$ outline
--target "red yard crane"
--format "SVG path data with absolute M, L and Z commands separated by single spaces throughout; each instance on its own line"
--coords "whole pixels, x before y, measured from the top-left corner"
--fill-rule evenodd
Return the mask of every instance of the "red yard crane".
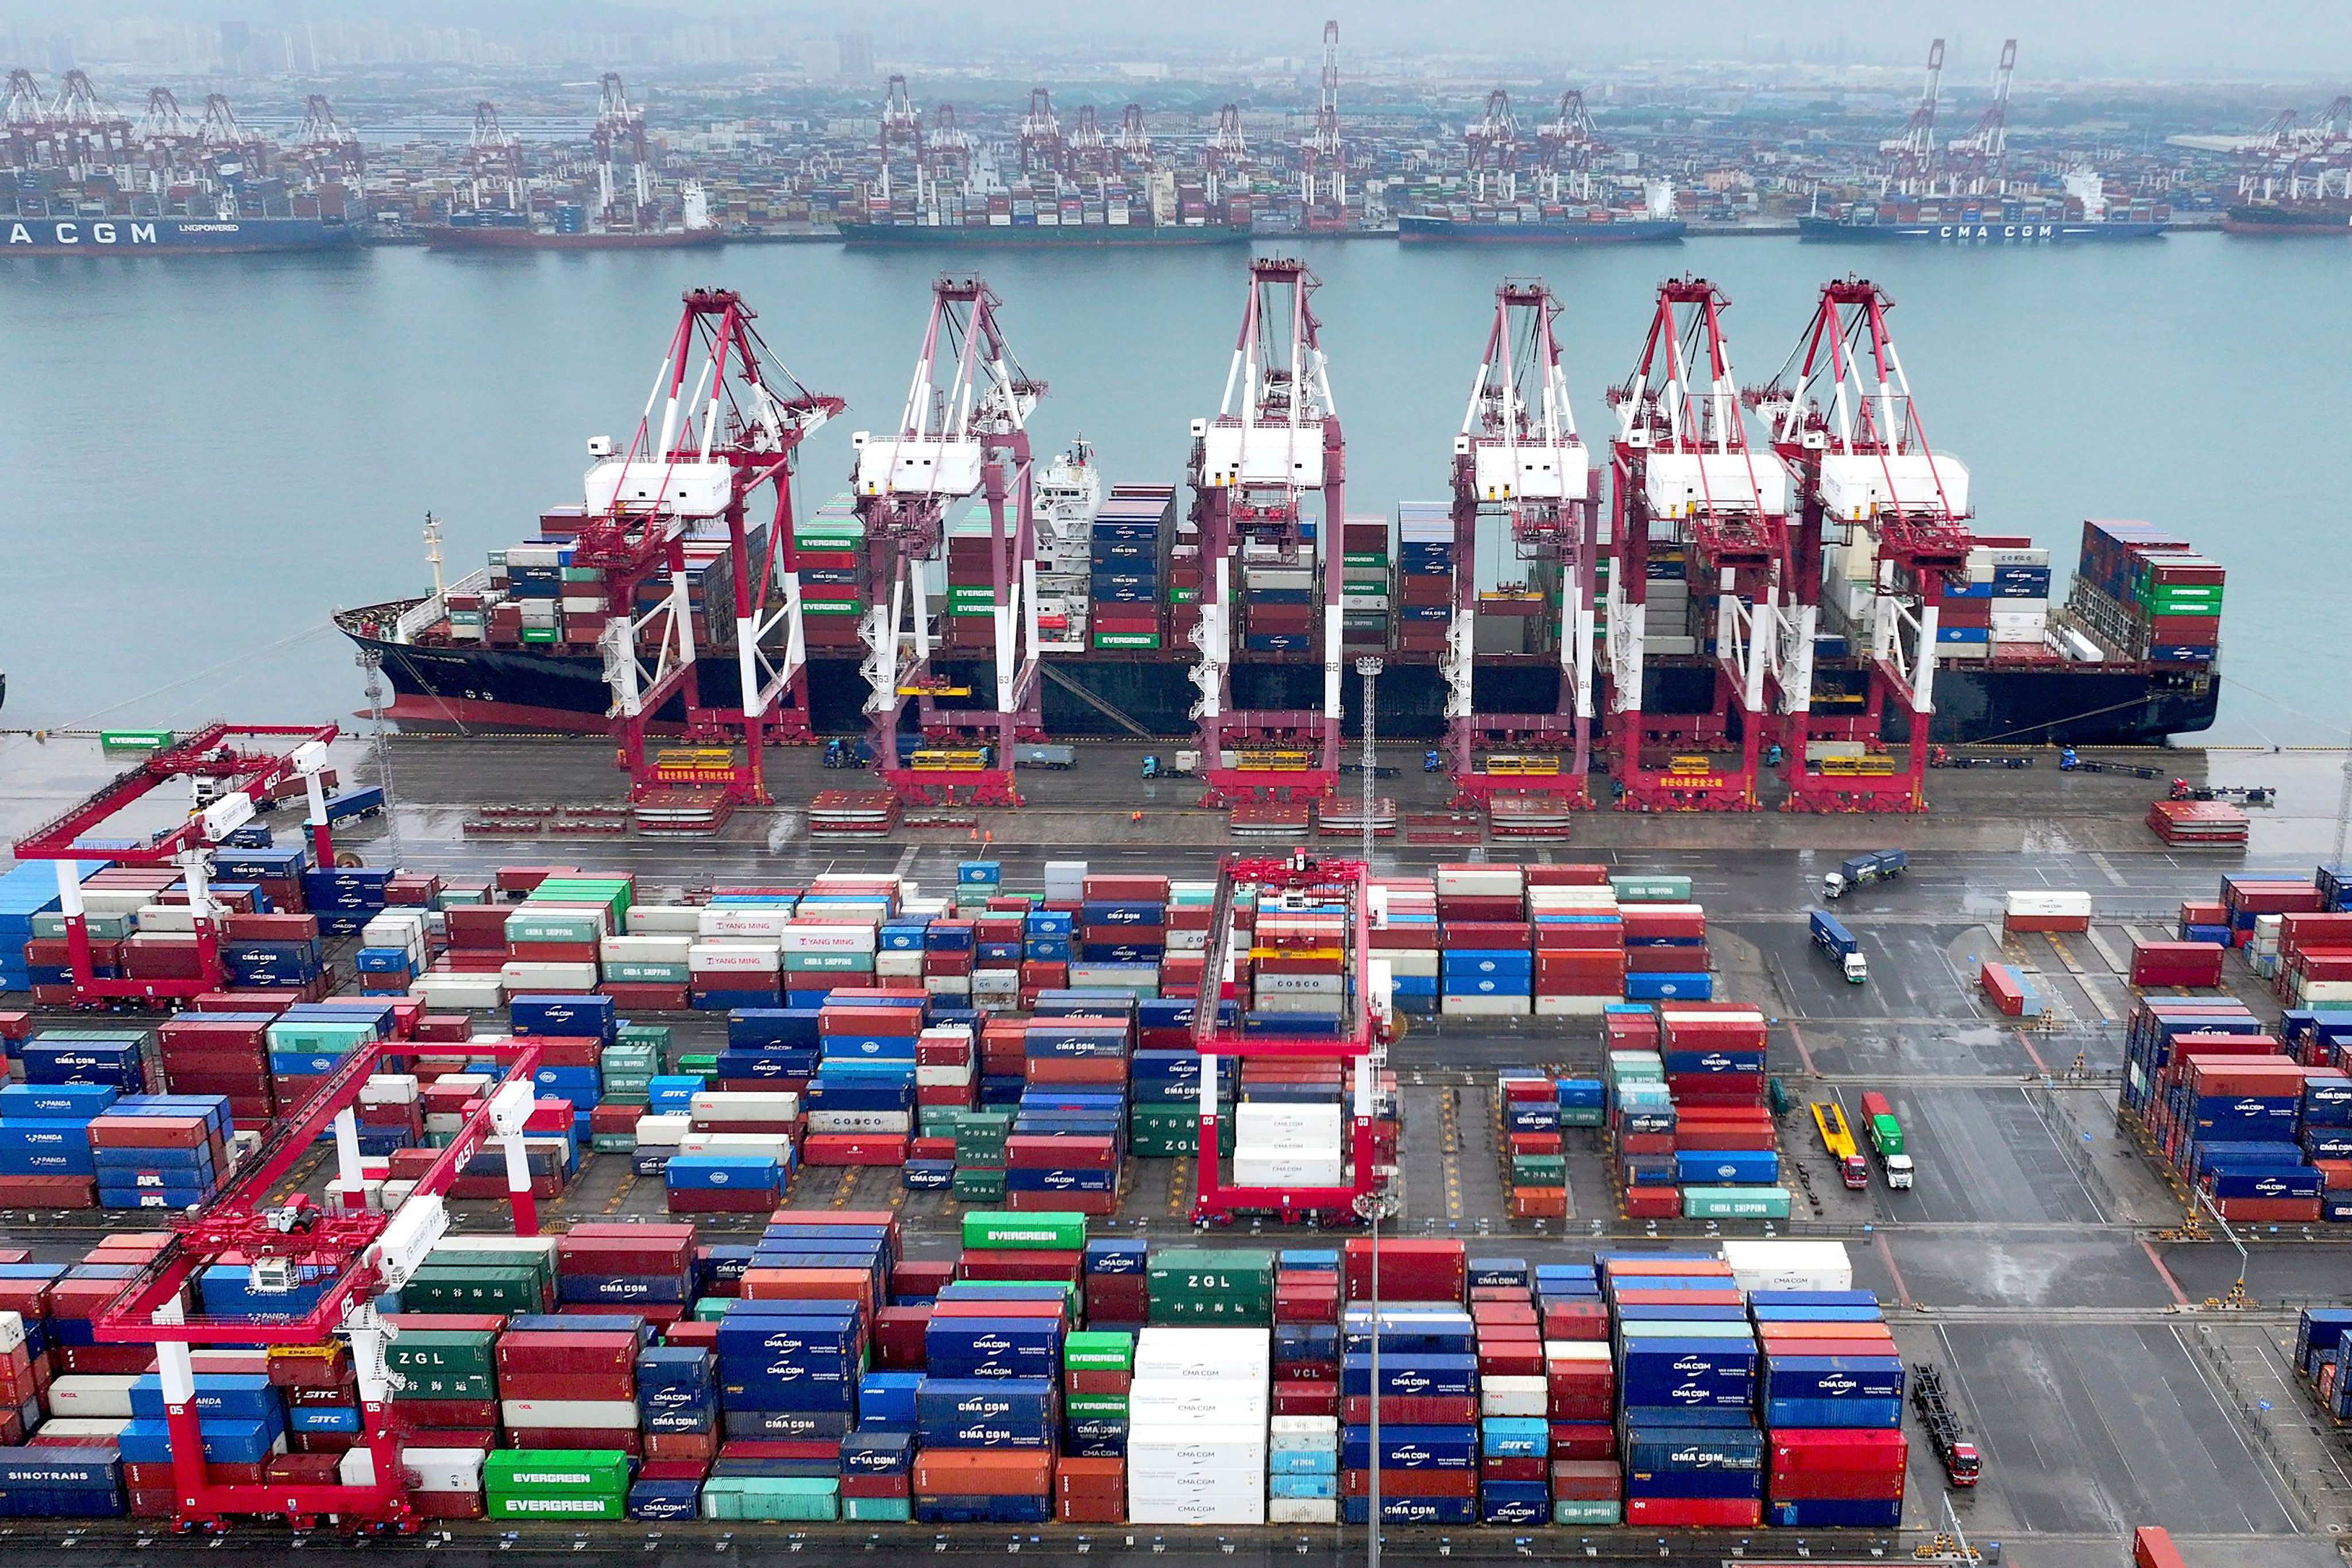
M 295 138 L 295 150 L 315 177 L 339 177 L 356 181 L 364 170 L 363 148 L 356 132 L 340 121 L 325 94 L 312 94 L 306 96 L 304 114 Z M 177 119 L 176 102 L 168 102 L 169 116 Z M 151 94 L 150 115 L 154 115 L 156 106 Z M 167 90 L 159 88 L 156 91 L 170 99 Z
M 74 178 L 84 179 L 98 174 L 127 174 L 132 142 L 132 122 L 101 97 L 86 71 L 78 68 L 67 71 L 57 100 L 50 106 L 50 117 L 62 141 L 65 168 Z
M 1929 750 L 1939 610 L 1947 578 L 1964 573 L 1971 540 L 1968 468 L 1956 458 L 1930 450 L 1885 316 L 1893 302 L 1876 284 L 1852 278 L 1825 285 L 1815 315 L 1778 377 L 1756 400 L 1770 425 L 1774 447 L 1797 489 L 1796 563 L 1801 618 L 1784 674 L 1787 810 L 1924 812 L 1924 772 Z M 1840 611 L 1864 653 L 1836 663 L 1852 672 L 1830 703 L 1817 685 L 1813 658 L 1814 606 L 1820 602 L 1825 532 L 1843 532 Z M 1906 713 L 1907 752 L 1898 762 L 1887 739 L 1893 705 Z
M 473 209 L 481 211 L 490 205 L 488 198 L 495 189 L 509 210 L 521 211 L 524 205 L 522 191 L 523 171 L 520 142 L 503 129 L 496 105 L 486 100 L 476 104 L 468 141 L 461 158 Z M 206 119 L 209 123 L 213 99 L 207 99 Z
M 973 152 L 973 139 L 961 126 L 953 104 L 942 101 L 936 107 L 922 153 L 922 169 L 933 196 L 950 187 L 961 189 L 969 186 Z
M 1594 613 L 1598 527 L 1597 475 L 1574 425 L 1554 325 L 1562 307 L 1541 279 L 1507 279 L 1497 288 L 1496 315 L 1453 457 L 1454 608 L 1444 664 L 1448 765 L 1459 807 L 1479 805 L 1495 794 L 1534 794 L 1589 806 L 1590 728 L 1593 711 Z M 1526 651 L 1557 656 L 1560 685 L 1553 712 L 1534 714 L 1481 711 L 1474 700 L 1473 674 L 1481 576 L 1478 552 L 1482 531 L 1496 537 L 1543 612 L 1535 622 L 1558 646 L 1531 645 Z M 1565 746 L 1571 752 L 1563 768 L 1557 754 L 1545 758 L 1549 771 L 1528 771 L 1532 758 L 1515 754 L 1512 771 L 1489 772 L 1481 765 L 1481 748 L 1554 753 Z
M 1610 394 L 1621 422 L 1611 457 L 1614 530 L 1607 605 L 1611 753 L 1621 808 L 1638 810 L 1757 810 L 1757 774 L 1766 729 L 1766 687 L 1777 596 L 1787 579 L 1787 477 L 1772 454 L 1751 449 L 1720 318 L 1729 300 L 1705 279 L 1685 278 L 1663 283 L 1644 349 L 1628 382 Z M 1643 684 L 1654 663 L 1664 669 L 1713 669 L 1712 700 L 1694 711 L 1651 711 Z M 1669 651 L 1654 656 L 1652 637 L 1673 639 Z
M 738 804 L 766 804 L 763 745 L 812 740 L 805 688 L 806 653 L 796 556 L 792 482 L 799 444 L 845 406 L 841 398 L 812 393 L 781 363 L 752 326 L 756 313 L 730 289 L 690 289 L 636 430 L 624 452 L 608 437 L 595 437 L 572 564 L 602 571 L 606 618 L 602 639 L 618 764 L 630 772 L 640 826 L 655 831 L 716 831 Z M 697 621 L 688 568 L 713 542 L 723 548 L 731 593 L 739 685 L 732 702 L 705 704 L 697 677 Z M 681 700 L 688 742 L 729 750 L 724 759 L 699 751 L 667 758 L 647 749 L 648 730 L 673 699 Z M 763 485 L 772 490 L 762 519 L 751 519 L 752 501 Z
M 900 801 L 919 804 L 966 799 L 977 805 L 1019 805 L 1013 774 L 1015 742 L 1042 735 L 1033 465 L 1026 422 L 1047 388 L 1024 372 L 1006 345 L 996 318 L 999 299 L 978 276 L 942 276 L 934 284 L 929 316 L 899 426 L 884 437 L 857 432 L 852 479 L 867 543 L 864 665 L 876 770 Z M 990 700 L 950 708 L 941 700 L 972 695 L 932 668 L 942 653 L 991 664 Z M 948 571 L 947 615 L 935 636 L 929 571 L 943 560 Z M 926 744 L 902 762 L 899 733 L 908 701 L 914 700 Z M 986 531 L 960 515 L 975 499 L 985 502 Z M 958 586 L 973 553 L 984 555 L 985 574 Z M 985 606 L 973 602 L 970 591 L 982 582 L 992 596 Z
M 1310 299 L 1318 279 L 1296 258 L 1265 258 L 1251 263 L 1247 302 L 1217 416 L 1192 421 L 1189 471 L 1202 577 L 1194 671 L 1206 806 L 1269 798 L 1318 800 L 1336 787 L 1339 769 L 1343 595 L 1344 441 Z M 1301 655 L 1318 640 L 1314 600 L 1320 598 L 1321 710 L 1234 710 L 1231 684 L 1237 619 L 1262 653 Z M 1275 596 L 1302 591 L 1309 601 L 1297 627 L 1264 631 Z M 1303 505 L 1311 493 L 1321 500 L 1314 538 L 1307 538 Z M 1252 581 L 1279 580 L 1283 587 L 1253 594 Z
M 1154 165 L 1155 156 L 1142 106 L 1137 103 L 1129 103 L 1123 108 L 1120 123 L 1114 141 L 1114 151 L 1118 169 L 1124 174 L 1149 173 Z
M 198 1212 L 173 1216 L 170 1238 L 96 1316 L 92 1331 L 99 1342 L 154 1346 L 169 1434 L 176 1525 L 216 1531 L 236 1516 L 276 1516 L 304 1531 L 329 1518 L 350 1531 L 416 1530 L 392 1399 L 400 1379 L 387 1365 L 386 1349 L 394 1333 L 373 1303 L 411 1279 L 449 1227 L 446 1196 L 468 1164 L 495 1142 L 502 1148 L 514 1234 L 538 1232 L 524 1140 L 533 1115 L 531 1079 L 542 1052 L 535 1040 L 475 1040 L 460 1047 L 466 1058 L 494 1063 L 501 1081 L 470 1106 L 460 1130 L 390 1214 L 357 1206 L 361 1163 L 353 1108 L 371 1075 L 399 1069 L 404 1056 L 436 1054 L 399 1041 L 377 1041 L 354 1052 L 263 1141 L 219 1193 Z M 360 1391 L 364 1464 L 342 1466 L 336 1483 L 215 1479 L 205 1457 L 192 1349 L 200 1346 L 318 1346 L 347 1342 Z M 288 1298 L 283 1316 L 207 1318 L 190 1310 L 205 1268 L 232 1261 L 247 1268 L 254 1294 Z M 273 1204 L 270 1194 L 332 1130 L 347 1206 L 321 1209 L 304 1198 Z
M 1356 1205 L 1379 1184 L 1374 1132 L 1377 1080 L 1392 1018 L 1386 964 L 1372 958 L 1368 868 L 1359 861 L 1320 860 L 1301 850 L 1286 858 L 1226 858 L 1221 865 L 1194 1006 L 1192 1035 L 1202 1070 L 1193 1222 L 1225 1224 L 1241 1213 L 1272 1213 L 1286 1224 L 1307 1218 L 1349 1224 L 1360 1215 Z M 1348 1144 L 1351 1169 L 1344 1185 L 1290 1188 L 1244 1187 L 1224 1182 L 1220 1157 L 1219 1058 L 1339 1061 L 1349 1064 L 1353 1078 Z M 1330 911 L 1336 907 L 1346 935 L 1342 963 L 1346 995 L 1337 1037 L 1246 1028 L 1223 1006 L 1259 949 L 1282 958 L 1281 943 L 1263 937 L 1256 921 L 1288 910 Z M 1238 906 L 1245 900 L 1255 908 L 1249 940 L 1242 939 Z
M 1113 162 L 1112 140 L 1101 126 L 1096 106 L 1090 102 L 1080 105 L 1066 140 L 1066 170 L 1073 175 L 1092 175 L 1098 181 L 1108 176 Z
M 321 774 L 337 726 L 213 724 L 157 752 L 13 845 L 16 859 L 55 861 L 77 1003 L 98 1005 L 115 1001 L 174 1002 L 221 988 L 226 972 L 220 954 L 219 912 L 207 893 L 211 854 L 284 784 L 299 777 L 306 787 L 314 858 L 321 868 L 334 865 Z M 195 974 L 169 978 L 98 978 L 76 863 L 85 859 L 134 866 L 178 866 L 184 872 L 197 960 Z M 111 819 L 159 790 L 184 779 L 193 785 L 192 808 L 175 826 L 129 845 L 101 831 Z

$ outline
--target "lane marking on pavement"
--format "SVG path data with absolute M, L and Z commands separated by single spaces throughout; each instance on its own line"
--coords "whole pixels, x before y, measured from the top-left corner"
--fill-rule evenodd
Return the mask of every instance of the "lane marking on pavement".
M 2143 1238 L 2138 1243 L 2177 1305 L 2186 1306 L 2190 1304 L 2189 1300 L 2149 1239 Z
M 1898 1300 L 1906 1309 L 1916 1304 L 1908 1290 L 1895 1258 L 1887 1235 L 1883 1230 L 1873 1233 L 1874 1245 L 1895 1286 Z
M 2094 926 L 2084 933 L 2090 944 L 2099 954 L 2112 973 L 2120 976 L 2129 974 L 2128 965 L 2101 935 Z
M 1818 1076 L 1818 1071 L 1803 1037 L 1793 1019 L 1783 1019 L 1784 1023 L 1798 1051 L 1800 1058 L 1808 1076 Z
M 901 877 L 907 876 L 913 867 L 921 848 L 919 845 L 909 844 L 899 858 L 897 864 L 896 874 Z
M 2028 1035 L 2022 1029 L 2012 1031 L 2036 1069 L 2046 1077 L 2050 1070 Z
M 2122 876 L 2104 854 L 2095 850 L 2088 851 L 2087 858 L 2094 866 L 2102 872 L 2112 884 L 2117 887 L 2125 887 L 2129 885 L 2126 878 Z

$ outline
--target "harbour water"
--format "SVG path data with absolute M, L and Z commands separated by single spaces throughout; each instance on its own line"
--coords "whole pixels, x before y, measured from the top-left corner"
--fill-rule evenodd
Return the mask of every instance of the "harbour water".
M 418 533 L 427 510 L 441 517 L 452 577 L 526 532 L 541 506 L 576 500 L 587 436 L 630 433 L 687 285 L 721 283 L 744 292 L 769 343 L 811 387 L 846 396 L 852 410 L 805 447 L 801 492 L 809 504 L 844 487 L 851 431 L 895 424 L 923 320 L 940 255 L 774 245 L 702 252 L 439 255 L 413 249 L 254 258 L 19 259 L 1 270 L 0 538 L 10 590 L 0 628 L 8 726 L 329 718 L 359 707 L 361 680 L 329 612 L 414 591 L 428 580 Z M 2140 245 L 2035 250 L 1838 249 L 1748 237 L 1585 250 L 1296 242 L 1326 285 L 1316 298 L 1349 444 L 1349 510 L 1367 513 L 1445 495 L 1448 455 L 1503 274 L 1543 275 L 1567 302 L 1560 328 L 1580 426 L 1597 447 L 1609 429 L 1605 390 L 1632 366 L 1661 277 L 1696 271 L 1726 288 L 1732 349 L 1744 384 L 1768 382 L 1795 342 L 1824 279 L 1858 268 L 1891 290 L 1896 335 L 1932 444 L 1969 462 L 1982 531 L 2032 536 L 2071 564 L 2083 517 L 2139 517 L 2177 527 L 2230 569 L 2219 742 L 2337 744 L 2352 717 L 2352 685 L 2340 678 L 2352 574 L 2341 475 L 2342 367 L 2352 360 L 2343 247 L 2185 235 Z M 1176 251 L 1010 252 L 982 258 L 1015 353 L 1051 389 L 1032 428 L 1042 453 L 1083 433 L 1114 480 L 1181 480 L 1189 419 L 1215 411 L 1243 303 L 1241 247 Z

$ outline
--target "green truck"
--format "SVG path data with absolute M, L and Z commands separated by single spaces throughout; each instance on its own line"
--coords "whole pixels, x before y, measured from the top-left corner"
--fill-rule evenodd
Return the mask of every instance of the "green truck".
M 1861 1095 L 1863 1119 L 1869 1142 L 1879 1162 L 1889 1189 L 1909 1189 L 1914 1185 L 1915 1171 L 1913 1160 L 1906 1152 L 1903 1129 L 1885 1095 L 1872 1090 Z

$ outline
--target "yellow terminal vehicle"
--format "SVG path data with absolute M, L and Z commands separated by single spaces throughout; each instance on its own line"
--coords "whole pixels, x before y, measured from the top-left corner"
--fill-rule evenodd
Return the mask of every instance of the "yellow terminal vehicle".
M 1825 1102 L 1811 1102 L 1810 1109 L 1824 1148 L 1837 1164 L 1841 1181 L 1849 1190 L 1865 1190 L 1869 1184 L 1869 1166 L 1856 1144 L 1840 1104 L 1833 1100 Z

